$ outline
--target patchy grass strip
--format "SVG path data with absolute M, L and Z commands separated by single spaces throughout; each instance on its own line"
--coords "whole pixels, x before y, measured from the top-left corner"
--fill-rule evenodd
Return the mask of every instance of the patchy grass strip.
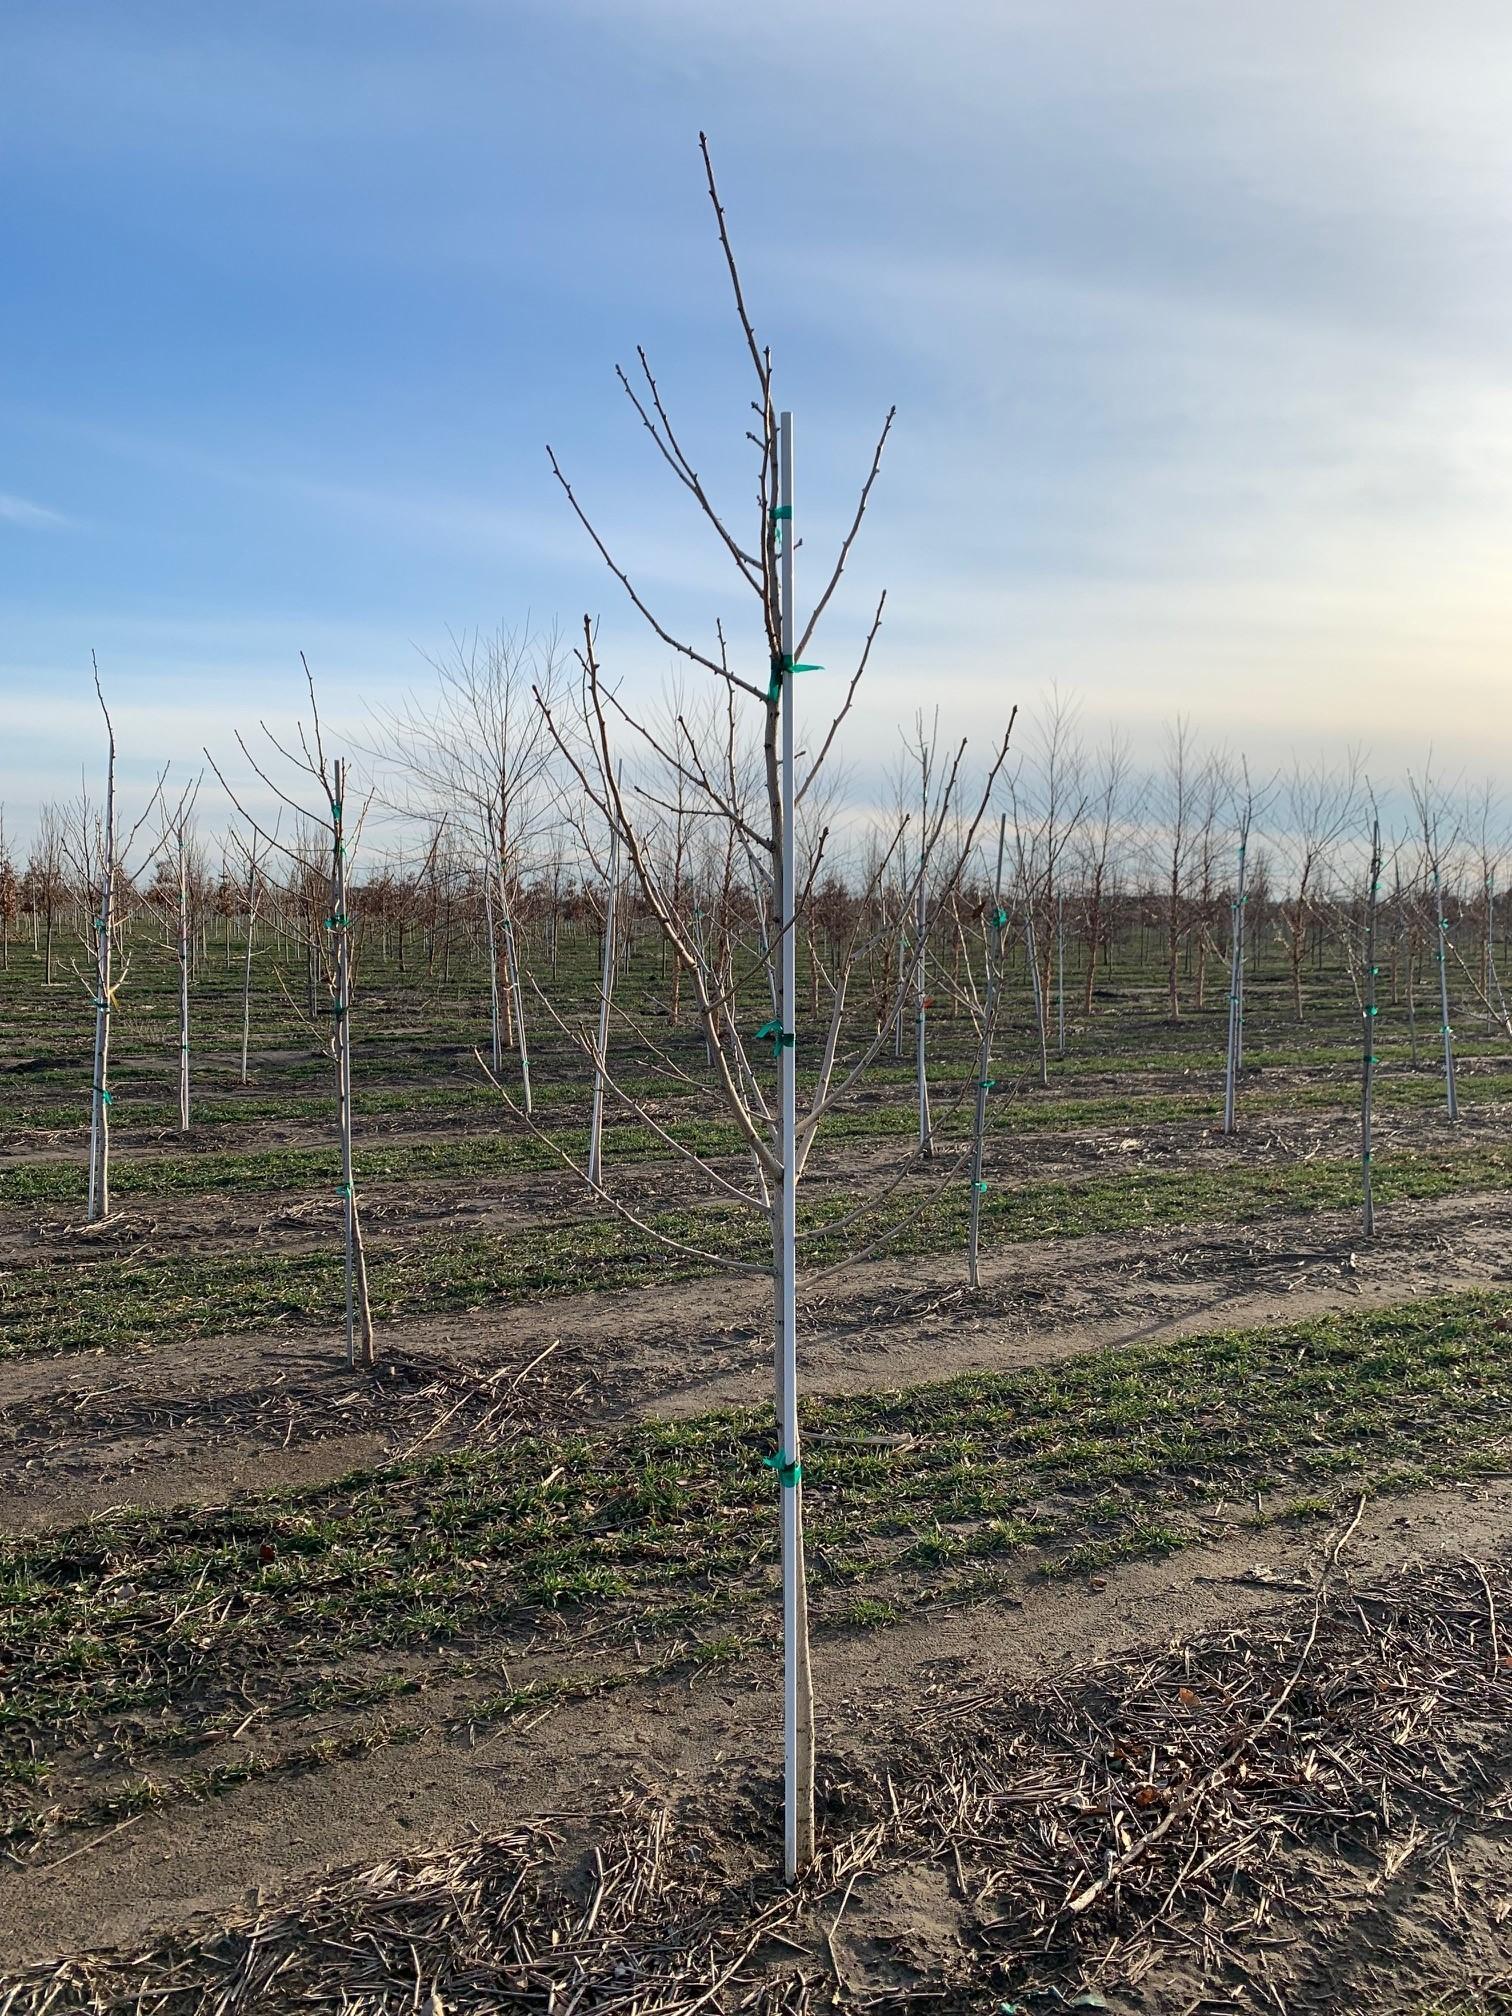
M 38 1767 L 113 1756 L 134 1764 L 159 1741 L 181 1744 L 248 1712 L 298 1717 L 330 1702 L 329 1685 L 358 1655 L 435 1657 L 444 1645 L 475 1655 L 568 1650 L 578 1662 L 646 1646 L 653 1657 L 730 1658 L 775 1630 L 776 1524 L 766 1411 L 750 1409 L 382 1467 L 321 1487 L 166 1513 L 113 1513 L 61 1534 L 0 1545 L 0 1769 L 14 1782 L 13 1846 L 33 1837 Z M 1055 1366 L 810 1404 L 804 1458 L 817 1627 L 876 1628 L 921 1605 L 988 1598 L 1025 1573 L 1074 1574 L 1186 1545 L 1218 1509 L 1243 1518 L 1256 1493 L 1295 1494 L 1313 1511 L 1349 1481 L 1396 1488 L 1501 1469 L 1512 1434 L 1509 1298 L 1479 1294 L 1082 1357 Z
M 0 1358 L 48 1353 L 134 1350 L 156 1342 L 288 1325 L 331 1325 L 339 1318 L 342 1270 L 333 1250 L 214 1259 L 130 1259 L 98 1255 L 70 1270 L 53 1264 L 16 1268 L 0 1276 Z M 717 1204 L 646 1214 L 647 1232 L 608 1215 L 543 1222 L 515 1235 L 442 1236 L 428 1228 L 424 1240 L 369 1241 L 370 1285 L 375 1316 L 385 1319 L 698 1278 L 716 1271 L 710 1263 L 670 1252 L 652 1232 L 756 1265 L 766 1259 L 757 1215 Z M 1358 1170 L 1351 1160 L 1317 1160 L 1274 1167 L 1226 1164 L 1182 1170 L 1133 1168 L 1088 1178 L 1000 1186 L 984 1199 L 985 1237 L 1000 1244 L 1121 1233 L 1186 1225 L 1220 1226 L 1348 1207 L 1358 1203 Z M 804 1268 L 842 1262 L 859 1242 L 899 1255 L 939 1253 L 964 1246 L 968 1186 L 917 1181 L 892 1193 L 879 1213 L 842 1237 L 830 1229 L 854 1207 L 848 1197 L 821 1193 L 803 1203 L 801 1223 Z M 1381 1160 L 1374 1177 L 1377 1206 L 1512 1187 L 1512 1147 L 1485 1145 Z

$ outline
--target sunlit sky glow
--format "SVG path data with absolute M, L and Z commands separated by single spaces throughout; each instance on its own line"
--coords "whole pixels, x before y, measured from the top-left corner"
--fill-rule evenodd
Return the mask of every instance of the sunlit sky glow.
M 801 508 L 815 555 L 835 534 L 886 405 L 900 411 L 869 534 L 817 655 L 840 667 L 880 586 L 890 607 L 853 755 L 880 766 L 921 697 L 981 740 L 1054 680 L 1151 753 L 1174 712 L 1262 766 L 1356 740 L 1382 775 L 1422 759 L 1478 777 L 1500 769 L 1512 608 L 1512 13 L 1465 5 L 990 0 L 764 0 L 295 0 L 210 8 L 200 0 L 12 0 L 0 16 L 0 272 L 0 794 L 14 829 L 98 760 L 88 653 L 99 653 L 131 777 L 298 709 L 302 647 L 339 723 L 416 682 L 449 629 L 602 616 L 605 660 L 648 690 L 667 669 L 550 482 L 548 438 L 648 596 L 704 639 L 717 614 L 759 659 L 753 607 L 658 465 L 612 377 L 644 342 L 698 463 L 735 513 L 747 508 L 746 374 L 701 185 L 695 135 L 708 128 L 755 312 L 799 421 Z

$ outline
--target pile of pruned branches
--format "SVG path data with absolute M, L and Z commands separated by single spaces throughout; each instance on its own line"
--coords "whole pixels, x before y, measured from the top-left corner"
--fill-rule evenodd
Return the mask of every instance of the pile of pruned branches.
M 611 1814 L 543 1825 L 381 1864 L 204 1938 L 32 1967 L 0 1984 L 0 2016 L 109 2011 L 158 2016 L 296 2009 L 373 2016 L 382 2011 L 688 2016 L 699 2010 L 979 2006 L 984 1989 L 1013 2007 L 1101 2006 L 1096 1989 L 1196 1983 L 1183 2007 L 1310 2008 L 1340 1989 L 1309 1978 L 1341 1917 L 1399 1879 L 1447 1865 L 1456 1899 L 1455 1845 L 1512 1821 L 1504 1728 L 1512 1687 L 1512 1566 L 1469 1563 L 1416 1567 L 1364 1587 L 1326 1587 L 1265 1619 L 1134 1660 L 1086 1668 L 1028 1692 L 936 1693 L 915 1720 L 907 1770 L 861 1759 L 856 1781 L 832 1786 L 836 1832 L 802 1882 L 791 1889 L 741 1863 L 740 1829 L 703 1808 L 696 1823 L 641 1797 Z M 959 1962 L 878 1978 L 865 1933 L 871 1879 L 925 1861 L 941 1864 L 955 1879 Z

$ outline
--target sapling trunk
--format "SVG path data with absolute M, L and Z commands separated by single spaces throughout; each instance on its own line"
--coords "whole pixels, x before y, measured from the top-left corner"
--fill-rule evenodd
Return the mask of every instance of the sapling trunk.
M 588 1182 L 597 1185 L 602 1181 L 602 1129 L 607 1045 L 614 972 L 620 834 L 615 824 L 611 830 L 604 919 L 599 1009 L 587 1169 Z
M 108 740 L 106 793 L 102 845 L 102 865 L 99 912 L 95 922 L 95 1030 L 92 1085 L 90 1156 L 87 1217 L 91 1224 L 109 1216 L 109 1051 L 111 1035 L 113 910 L 116 877 L 115 740 L 109 714 L 105 712 Z
M 242 997 L 240 1083 L 247 1085 L 249 1073 L 250 1001 L 255 919 L 249 914 L 247 929 L 243 973 Z
M 1223 1132 L 1229 1136 L 1236 1131 L 1236 1094 L 1242 1042 L 1247 851 L 1250 811 L 1246 804 L 1241 824 L 1234 895 L 1231 906 L 1231 942 Z
M 814 1703 L 808 1628 L 796 1360 L 796 1194 L 798 1178 L 796 1094 L 796 933 L 795 674 L 794 552 L 795 546 L 792 415 L 785 411 L 779 419 L 778 504 L 785 520 L 780 557 L 781 720 L 780 845 L 775 857 L 781 983 L 777 1048 L 780 1082 L 780 1176 L 773 1215 L 780 1400 L 778 1471 L 781 1490 L 784 1625 L 785 1871 L 791 1883 L 813 1862 L 815 1832 Z
M 1059 891 L 1056 898 L 1057 1029 L 1057 1054 L 1059 1059 L 1064 1060 L 1066 1052 L 1064 896 Z
M 484 893 L 484 904 L 490 995 L 490 1023 L 492 1068 L 496 1075 L 502 1070 L 503 1037 L 498 966 L 498 952 L 494 919 L 493 880 L 490 876 L 485 878 Z
M 1033 899 L 1029 896 L 1026 900 L 1025 919 L 1026 959 L 1031 981 L 1038 1047 L 1040 1085 L 1045 1089 L 1049 1088 L 1046 1006 L 1039 967 L 1033 911 Z
M 257 842 L 255 832 L 248 847 L 248 869 L 246 927 L 242 982 L 240 1083 L 246 1085 L 249 1073 L 250 1001 L 254 945 L 259 893 L 257 879 L 256 852 Z M 228 921 L 228 944 L 230 932 Z
M 497 884 L 505 966 L 505 996 L 503 1004 L 505 1034 L 512 1036 L 517 1046 L 520 1061 L 523 1110 L 528 1118 L 533 1111 L 528 1043 L 515 921 L 509 897 L 504 860 L 497 861 Z
M 1444 1077 L 1447 1115 L 1452 1123 L 1459 1118 L 1457 1096 L 1456 1075 L 1447 973 L 1447 946 L 1448 924 L 1444 913 L 1438 852 L 1435 844 L 1431 851 L 1431 864 L 1436 930 L 1436 953 L 1438 966 Z
M 900 993 L 894 1019 L 894 1057 L 901 1060 L 903 1046 L 904 1004 Z M 904 968 L 907 929 L 906 920 L 900 920 L 898 939 L 898 966 L 900 979 Z
M 1378 1012 L 1377 991 L 1377 919 L 1381 854 L 1379 819 L 1373 821 L 1369 887 L 1367 896 L 1362 1011 L 1361 1157 L 1362 1180 L 1363 1234 L 1368 1238 L 1374 1235 L 1372 1164 L 1373 1084 L 1377 1061 L 1376 1042 Z
M 178 1074 L 179 1130 L 186 1133 L 190 1126 L 190 1039 L 189 1016 L 190 936 L 188 869 L 186 835 L 181 815 L 176 834 L 177 878 L 179 989 L 179 1070 Z
M 1395 870 L 1395 906 L 1397 917 L 1398 937 L 1403 949 L 1403 980 L 1409 1039 L 1410 1066 L 1415 1070 L 1419 1062 L 1413 962 L 1414 945 L 1412 927 L 1404 906 L 1400 867 Z
M 926 945 L 928 922 L 926 889 L 922 875 L 916 901 L 915 948 L 915 1052 L 919 1153 L 927 1159 L 933 1155 L 932 1126 L 927 1072 L 926 1047 L 928 1000 L 927 992 Z M 927 819 L 927 797 L 924 811 Z
M 370 1368 L 375 1362 L 374 1336 L 359 1211 L 354 1184 L 352 1129 L 351 1004 L 351 927 L 347 909 L 347 875 L 344 842 L 345 763 L 340 758 L 333 762 L 331 900 L 332 912 L 328 927 L 333 932 L 335 1053 L 344 1227 L 345 1327 L 348 1365 L 360 1363 Z
M 1512 1032 L 1512 1018 L 1510 1018 L 1495 956 L 1493 923 L 1494 915 L 1494 881 L 1488 879 L 1487 890 L 1488 917 L 1487 922 L 1486 956 L 1488 972 L 1488 1020 L 1495 1019 L 1492 1014 L 1492 1003 L 1495 1008 L 1495 1017 L 1499 1017 L 1502 1026 Z
M 1496 1013 L 1492 1007 L 1492 985 L 1496 976 L 1496 963 L 1492 957 L 1492 916 L 1494 912 L 1494 898 L 1492 894 L 1492 875 L 1489 868 L 1486 872 L 1486 937 L 1480 951 L 1480 991 L 1486 1002 L 1486 1030 L 1490 1031 L 1496 1020 Z
M 979 1238 L 981 1201 L 987 1190 L 983 1172 L 988 1096 L 994 1082 L 990 1075 L 992 1039 L 995 1023 L 1004 933 L 1009 920 L 1001 899 L 1002 869 L 1006 837 L 1006 814 L 1001 817 L 992 913 L 984 940 L 986 968 L 981 1034 L 978 1047 L 976 1096 L 973 1123 L 968 1261 L 969 1286 L 979 1288 Z

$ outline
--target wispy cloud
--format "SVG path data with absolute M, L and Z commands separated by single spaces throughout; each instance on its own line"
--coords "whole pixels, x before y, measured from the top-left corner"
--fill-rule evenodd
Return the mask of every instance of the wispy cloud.
M 65 527 L 72 522 L 63 513 L 18 495 L 0 492 L 0 522 L 28 529 L 46 530 Z

